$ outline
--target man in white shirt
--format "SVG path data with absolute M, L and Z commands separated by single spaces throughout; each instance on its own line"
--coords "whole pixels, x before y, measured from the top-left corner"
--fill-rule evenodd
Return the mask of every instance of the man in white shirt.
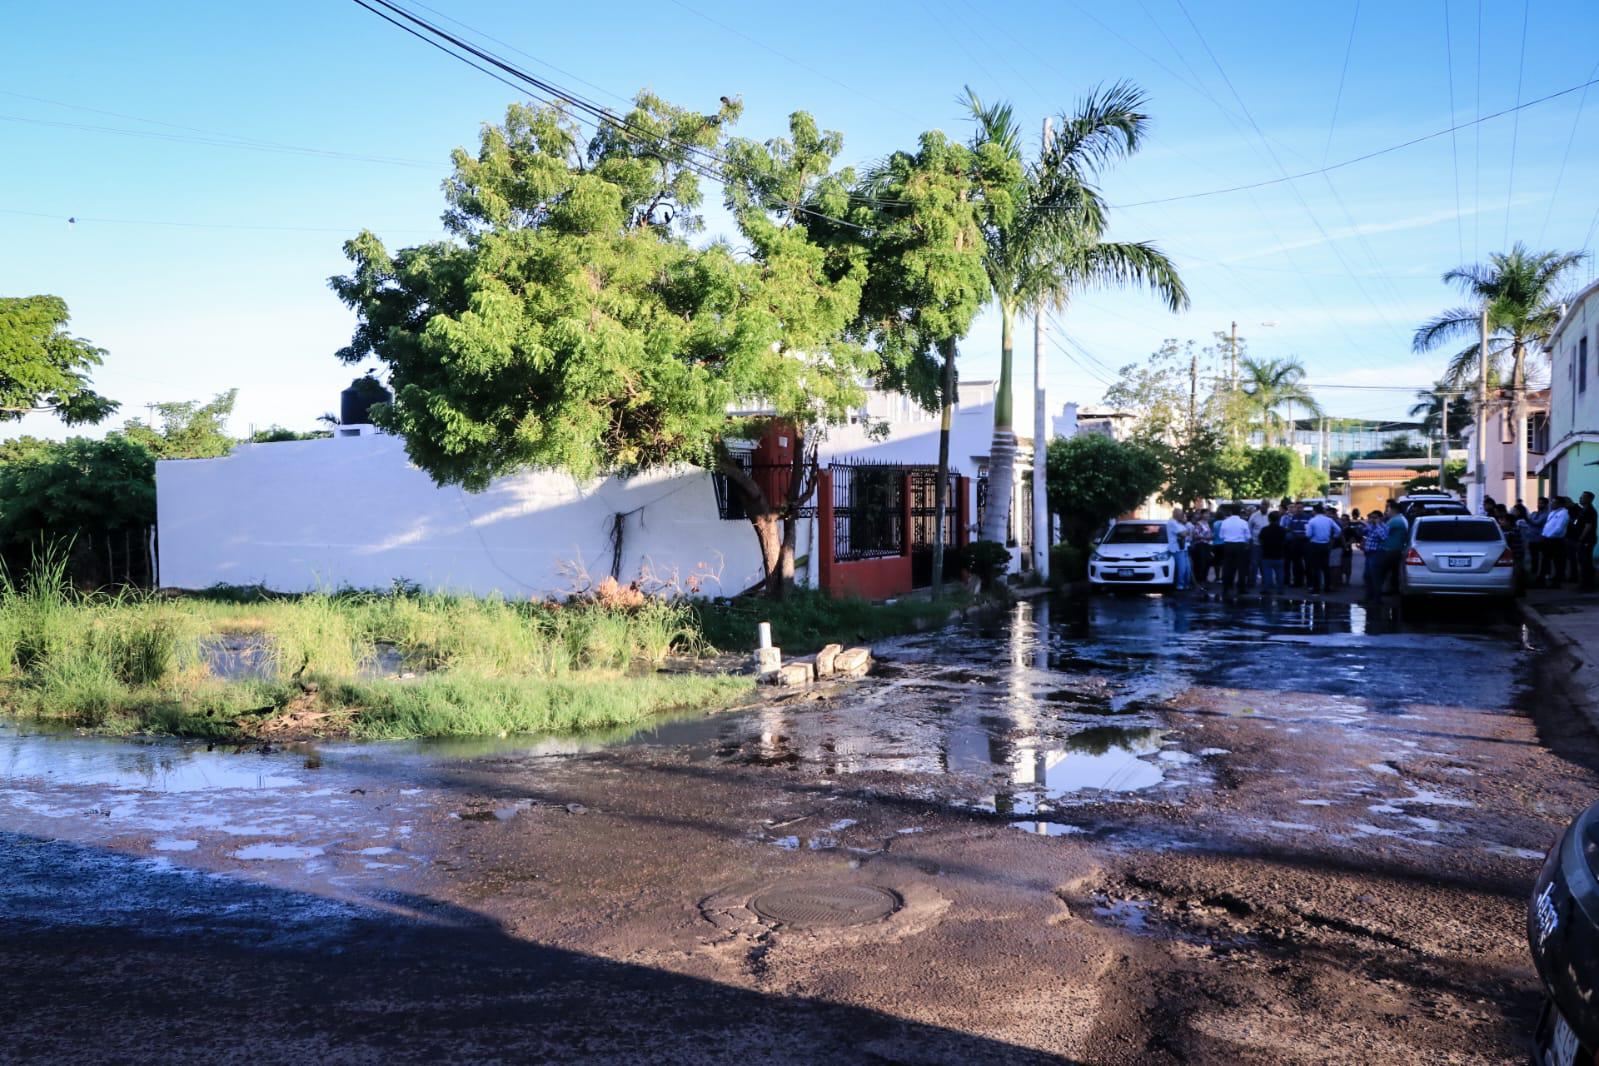
M 1263 500 L 1259 506 L 1246 507 L 1245 513 L 1250 529 L 1251 539 L 1248 564 L 1245 579 L 1246 588 L 1254 585 L 1257 580 L 1262 580 L 1262 553 L 1260 543 L 1260 533 L 1268 526 L 1270 509 L 1268 502 Z
M 1306 547 L 1307 557 L 1307 586 L 1312 593 L 1324 593 L 1329 590 L 1330 582 L 1329 560 L 1334 541 L 1341 537 L 1341 529 L 1337 521 L 1326 514 L 1323 505 L 1317 504 L 1314 508 L 1314 513 L 1306 527 L 1308 542 Z
M 1217 530 L 1215 547 L 1222 554 L 1222 590 L 1224 595 L 1234 591 L 1240 593 L 1244 592 L 1251 542 L 1251 531 L 1249 522 L 1234 512 L 1220 522 Z
M 1171 517 L 1167 524 L 1168 549 L 1173 555 L 1173 588 L 1180 591 L 1189 588 L 1192 583 L 1192 570 L 1187 549 L 1188 527 L 1182 507 L 1173 508 Z

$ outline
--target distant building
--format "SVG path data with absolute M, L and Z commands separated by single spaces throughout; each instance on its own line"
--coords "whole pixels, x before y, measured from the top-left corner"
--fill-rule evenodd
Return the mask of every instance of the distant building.
M 1582 491 L 1599 491 L 1599 379 L 1599 305 L 1599 281 L 1582 290 L 1568 307 L 1544 346 L 1551 359 L 1546 442 L 1542 460 L 1537 469 L 1541 485 L 1539 495 L 1578 497 Z
M 1518 491 L 1515 485 L 1516 457 L 1513 415 L 1508 391 L 1491 397 L 1486 419 L 1487 439 L 1484 485 L 1485 495 L 1510 507 L 1520 500 L 1533 507 L 1540 493 L 1540 468 L 1544 465 L 1549 439 L 1550 389 L 1541 389 L 1527 393 L 1528 431 L 1527 479 Z M 1466 469 L 1462 482 L 1469 500 L 1477 501 L 1475 470 L 1476 448 L 1476 424 L 1474 419 L 1462 431 Z
M 1406 483 L 1428 471 L 1428 465 L 1424 460 L 1399 458 L 1401 459 L 1359 459 L 1351 461 L 1347 481 L 1348 489 L 1345 507 L 1349 510 L 1359 509 L 1363 514 L 1382 507 L 1388 500 L 1403 494 Z
M 1422 423 L 1350 419 L 1325 419 L 1312 419 L 1295 419 L 1288 434 L 1287 445 L 1299 453 L 1308 465 L 1322 467 L 1351 458 L 1381 451 L 1397 443 L 1409 440 L 1416 442 L 1424 450 L 1427 446 L 1428 436 Z M 1251 432 L 1250 445 L 1258 447 L 1265 445 L 1265 434 L 1258 429 Z

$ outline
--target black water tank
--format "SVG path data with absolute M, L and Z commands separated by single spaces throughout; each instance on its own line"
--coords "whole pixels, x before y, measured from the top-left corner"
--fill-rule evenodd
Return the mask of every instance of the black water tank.
M 343 425 L 371 424 L 369 409 L 375 404 L 392 402 L 392 394 L 372 376 L 364 376 L 354 380 L 349 387 L 341 392 L 340 421 Z

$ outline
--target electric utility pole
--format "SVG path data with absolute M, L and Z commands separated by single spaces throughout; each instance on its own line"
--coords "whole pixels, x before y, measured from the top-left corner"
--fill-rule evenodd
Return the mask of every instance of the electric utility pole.
M 1049 570 L 1052 535 L 1052 518 L 1047 497 L 1047 453 L 1050 434 L 1049 429 L 1045 380 L 1046 370 L 1045 341 L 1046 337 L 1045 306 L 1041 301 L 1035 310 L 1034 394 L 1034 449 L 1032 475 L 1034 569 L 1040 580 L 1047 584 L 1050 576 Z M 1052 117 L 1045 116 L 1042 129 L 1043 152 L 1046 156 L 1053 145 Z
M 1489 343 L 1488 306 L 1484 305 L 1480 319 L 1480 341 L 1479 356 L 1480 370 L 1477 399 L 1474 486 L 1474 500 L 1471 508 L 1476 512 L 1484 507 L 1486 494 L 1487 418 Z
M 1188 418 L 1189 431 L 1190 435 L 1197 420 L 1197 381 L 1198 377 L 1197 354 L 1191 354 L 1190 377 L 1190 396 Z
M 1231 324 L 1230 341 L 1230 373 L 1229 377 L 1231 390 L 1236 392 L 1238 385 L 1237 362 L 1237 324 L 1234 320 Z
M 1440 490 L 1446 490 L 1446 475 L 1449 446 L 1448 416 L 1449 412 L 1450 393 L 1440 392 L 1441 434 L 1438 471 L 1439 485 Z

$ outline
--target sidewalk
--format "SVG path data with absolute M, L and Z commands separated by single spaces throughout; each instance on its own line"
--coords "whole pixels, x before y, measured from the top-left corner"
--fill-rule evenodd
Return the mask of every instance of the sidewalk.
M 1529 623 L 1539 631 L 1564 668 L 1553 671 L 1548 680 L 1562 688 L 1595 728 L 1599 730 L 1599 593 L 1583 593 L 1570 586 L 1553 589 L 1530 588 L 1519 603 Z

